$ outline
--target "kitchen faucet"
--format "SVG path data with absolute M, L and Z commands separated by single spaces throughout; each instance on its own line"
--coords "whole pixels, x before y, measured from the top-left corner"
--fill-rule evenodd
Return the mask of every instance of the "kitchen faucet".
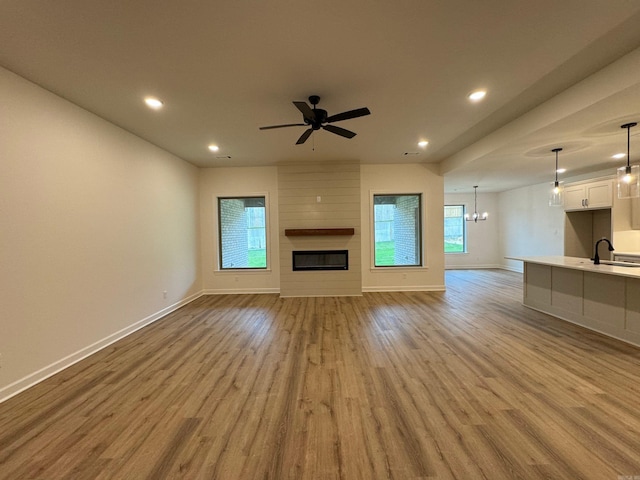
M 608 239 L 604 237 L 600 238 L 595 244 L 595 253 L 594 258 L 590 259 L 593 260 L 595 265 L 601 264 L 600 263 L 600 259 L 598 253 L 598 248 L 599 244 L 603 241 L 607 242 L 609 251 L 614 251 L 614 247 Z

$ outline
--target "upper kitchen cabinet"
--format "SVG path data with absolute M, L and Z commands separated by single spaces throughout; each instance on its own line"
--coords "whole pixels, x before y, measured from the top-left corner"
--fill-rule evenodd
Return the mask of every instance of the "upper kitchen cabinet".
M 567 185 L 564 190 L 564 207 L 565 211 L 570 211 L 592 209 L 612 208 L 613 203 L 613 180 L 604 180 L 593 182 Z

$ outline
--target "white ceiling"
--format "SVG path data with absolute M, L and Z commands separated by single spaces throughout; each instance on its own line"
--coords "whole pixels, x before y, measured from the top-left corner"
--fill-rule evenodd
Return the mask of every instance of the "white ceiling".
M 624 162 L 611 160 L 609 155 L 626 150 L 626 134 L 618 126 L 628 120 L 640 121 L 640 0 L 397 0 L 252 1 L 150 0 L 95 2 L 84 0 L 2 0 L 0 11 L 0 65 L 196 165 L 205 167 L 270 165 L 294 161 L 359 161 L 363 163 L 440 162 L 447 191 L 472 191 L 472 185 L 480 185 L 479 191 L 498 191 L 552 180 L 554 157 L 550 148 L 564 147 L 559 160 L 574 175 L 615 167 Z M 301 122 L 301 115 L 291 102 L 317 93 L 329 115 L 366 106 L 373 114 L 336 124 L 359 134 L 351 140 L 323 131 L 315 132 L 304 145 L 294 145 L 305 127 L 259 131 L 260 126 Z M 141 101 L 145 95 L 156 95 L 166 103 L 162 111 L 151 111 Z M 481 86 L 489 91 L 485 100 L 474 105 L 465 98 L 469 92 Z M 640 157 L 639 135 L 631 144 L 632 160 Z M 221 150 L 213 155 L 206 146 L 217 143 Z M 423 151 L 416 144 L 426 138 L 431 144 Z

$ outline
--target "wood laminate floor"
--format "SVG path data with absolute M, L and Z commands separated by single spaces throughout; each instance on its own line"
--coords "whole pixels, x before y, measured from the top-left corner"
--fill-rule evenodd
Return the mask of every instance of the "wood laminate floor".
M 277 295 L 205 296 L 0 405 L 0 479 L 298 479 L 572 479 L 616 480 L 623 475 L 640 475 L 640 349 L 521 307 L 521 275 L 502 271 L 448 271 L 446 293 L 372 293 L 357 297 L 279 299 Z

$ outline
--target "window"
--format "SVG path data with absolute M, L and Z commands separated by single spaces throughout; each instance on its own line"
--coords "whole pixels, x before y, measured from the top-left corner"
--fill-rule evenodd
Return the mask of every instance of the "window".
M 465 209 L 464 205 L 444 205 L 444 253 L 462 253 L 466 252 L 465 219 L 464 220 Z
M 218 198 L 220 269 L 258 269 L 267 267 L 266 240 L 266 219 L 265 196 L 260 197 L 240 197 Z
M 422 243 L 421 206 L 421 194 L 398 194 L 396 195 L 373 195 L 374 215 L 374 263 L 375 267 L 396 266 L 422 266 L 421 247 Z

